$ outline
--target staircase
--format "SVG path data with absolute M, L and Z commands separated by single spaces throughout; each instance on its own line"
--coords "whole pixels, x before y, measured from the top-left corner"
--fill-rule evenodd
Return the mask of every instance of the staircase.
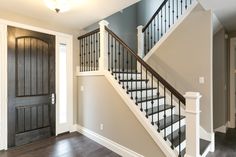
M 151 126 L 156 130 L 156 134 L 160 135 L 164 140 L 165 144 L 174 152 L 175 156 L 184 157 L 185 155 L 194 157 L 205 156 L 209 150 L 210 142 L 199 138 L 199 134 L 197 133 L 200 127 L 199 120 L 199 114 L 200 110 L 196 106 L 196 117 L 189 116 L 190 114 L 187 108 L 195 105 L 199 107 L 199 101 L 200 97 L 196 96 L 195 100 L 191 95 L 190 101 L 187 99 L 173 87 L 129 47 L 126 43 L 107 27 L 108 23 L 103 20 L 100 24 L 100 29 L 93 31 L 78 38 L 80 42 L 80 72 L 97 71 L 108 71 L 116 82 L 123 90 L 122 92 L 128 96 L 134 106 L 138 107 L 143 116 L 142 118 L 147 119 Z M 159 8 L 148 23 L 142 30 L 144 39 L 144 54 L 146 55 L 150 50 L 162 37 L 178 19 L 190 6 L 192 4 L 192 0 L 164 0 Z M 189 123 L 194 127 L 192 132 Z

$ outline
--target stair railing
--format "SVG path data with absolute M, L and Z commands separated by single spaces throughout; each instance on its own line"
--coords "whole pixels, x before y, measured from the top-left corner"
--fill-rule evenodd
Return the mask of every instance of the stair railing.
M 169 139 L 173 150 L 177 145 L 180 156 L 182 151 L 181 145 L 182 141 L 185 136 L 181 129 L 179 129 L 179 135 L 178 144 L 175 144 L 173 138 L 173 134 L 167 135 L 168 130 L 170 130 L 172 134 L 174 131 L 175 118 L 180 119 L 177 123 L 179 128 L 183 126 L 182 122 L 183 116 L 181 116 L 181 105 L 185 105 L 185 98 L 163 78 L 145 62 L 131 49 L 127 46 L 123 40 L 119 38 L 116 34 L 106 27 L 106 31 L 108 32 L 108 69 L 111 73 L 118 81 L 121 85 L 136 103 L 136 105 L 140 105 L 140 110 L 145 112 L 147 118 L 151 119 L 151 125 L 157 125 L 158 131 L 163 133 L 165 140 Z M 132 93 L 131 91 L 143 87 L 141 94 L 141 98 L 138 98 L 138 91 Z M 171 114 L 170 125 L 166 116 L 167 115 L 167 109 L 171 109 Z M 131 74 L 129 80 L 124 80 L 124 74 Z M 174 106 L 177 106 L 176 111 L 177 109 L 178 117 L 174 114 Z M 163 121 L 161 121 L 162 116 L 160 115 L 160 111 L 164 111 Z M 161 100 L 164 100 L 164 106 L 160 107 Z M 155 93 L 151 90 L 150 94 L 148 89 L 157 89 Z M 147 99 L 151 101 L 151 107 L 149 107 Z M 156 112 L 157 114 L 157 118 L 153 117 Z M 126 83 L 125 85 L 125 81 L 130 81 L 130 84 Z M 144 80 L 144 86 L 141 85 Z M 171 95 L 168 99 L 167 95 Z M 136 69 L 141 69 L 139 71 Z M 138 75 L 140 71 L 140 76 Z
M 191 157 L 200 157 L 200 141 L 199 143 L 200 135 L 200 102 L 201 94 L 193 92 L 188 92 L 183 96 L 153 69 L 128 46 L 126 45 L 124 41 L 108 28 L 108 22 L 103 20 L 99 24 L 101 29 L 97 29 L 78 38 L 80 46 L 80 60 L 79 58 L 80 72 L 82 73 L 95 70 L 100 72 L 109 71 L 115 78 L 127 93 L 130 94 L 130 98 L 134 100 L 136 105 L 140 107 L 140 110 L 145 112 L 146 118 L 150 119 L 153 126 L 157 126 L 157 131 L 163 135 L 165 141 L 169 141 L 172 149 L 178 150 L 178 156 L 182 157 L 184 155 Z M 174 126 L 174 113 L 173 108 L 176 108 L 177 117 L 179 120 L 177 124 L 180 129 L 182 125 L 181 119 L 183 118 L 181 115 L 182 111 L 181 106 L 185 106 L 186 126 L 186 132 L 184 135 L 181 129 L 178 130 L 179 138 L 176 144 L 173 138 Z M 171 117 L 170 124 L 167 124 L 167 109 L 171 108 Z M 183 149 L 181 142 L 185 136 L 186 138 L 186 150 Z M 162 107 L 157 107 L 161 102 L 162 99 L 164 106 Z M 125 79 L 124 73 L 128 77 L 131 73 L 130 77 Z M 147 103 L 147 100 L 151 100 L 151 105 Z M 160 115 L 160 111 L 164 111 L 164 115 Z M 157 117 L 153 117 L 153 113 L 157 113 Z M 141 92 L 138 92 L 137 88 L 141 88 Z M 167 135 L 168 131 L 170 131 L 171 135 Z M 156 93 L 152 90 L 149 89 L 156 89 Z M 131 82 L 130 84 L 124 82 L 126 81 Z M 166 125 L 170 125 L 168 130 Z M 164 120 L 160 121 L 162 116 Z M 95 55 L 91 55 L 92 51 Z M 178 144 L 178 148 L 174 147 Z M 144 83 L 144 86 L 141 84 Z
M 160 6 L 145 26 L 141 30 L 143 34 L 144 38 L 143 37 L 144 47 L 144 57 L 153 47 L 166 33 L 171 27 L 173 25 L 174 25 L 179 18 L 191 5 L 194 0 L 164 0 Z
M 79 37 L 78 37 L 80 48 L 80 63 L 79 68 L 80 72 L 96 71 L 99 70 L 99 66 L 100 48 L 100 29 L 96 29 L 96 30 L 90 32 Z

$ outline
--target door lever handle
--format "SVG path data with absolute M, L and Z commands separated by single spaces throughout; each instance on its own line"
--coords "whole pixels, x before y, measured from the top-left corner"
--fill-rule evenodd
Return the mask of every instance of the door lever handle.
M 55 104 L 55 94 L 53 92 L 49 98 L 50 100 L 51 98 L 51 104 Z

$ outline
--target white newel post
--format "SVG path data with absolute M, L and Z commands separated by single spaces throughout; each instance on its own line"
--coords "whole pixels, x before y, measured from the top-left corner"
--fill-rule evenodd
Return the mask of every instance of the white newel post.
M 188 92 L 185 94 L 186 102 L 186 153 L 185 157 L 200 157 L 200 99 L 201 97 L 200 93 L 196 92 Z
M 102 71 L 107 70 L 108 66 L 107 68 L 108 64 L 107 66 L 108 62 L 108 50 L 107 52 L 108 46 L 107 47 L 108 43 L 108 37 L 107 33 L 105 29 L 106 26 L 107 28 L 109 23 L 107 21 L 103 20 L 99 22 L 100 28 L 100 51 L 99 66 L 99 71 Z
M 144 57 L 144 33 L 142 32 L 143 26 L 141 25 L 137 27 L 138 35 L 137 33 L 138 43 L 138 56 L 142 58 Z

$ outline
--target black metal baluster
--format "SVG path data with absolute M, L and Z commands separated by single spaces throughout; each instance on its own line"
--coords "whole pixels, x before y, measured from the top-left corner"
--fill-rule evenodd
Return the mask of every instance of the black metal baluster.
M 157 31 L 157 37 L 158 37 L 157 41 L 159 41 L 160 37 L 160 15 L 158 13 L 158 17 L 157 24 L 158 25 L 157 28 L 158 26 Z
M 141 99 L 140 97 L 141 101 L 141 106 L 140 110 L 143 111 L 143 105 L 142 100 L 143 96 L 142 98 L 143 92 L 142 93 L 143 89 L 142 91 L 143 87 L 141 86 L 140 85 L 141 91 Z M 141 81 L 143 79 L 142 72 L 143 74 L 142 69 L 142 64 L 140 64 L 141 69 L 140 67 L 141 73 Z
M 110 34 L 108 32 L 108 71 L 112 70 L 110 68 L 110 61 L 111 63 L 110 54 L 111 53 L 110 50 L 111 50 L 110 47 Z
M 153 74 L 151 74 L 151 88 L 152 94 L 151 92 L 152 98 L 152 102 L 151 100 L 152 108 L 152 120 L 151 124 L 154 125 L 154 116 L 153 118 L 154 114 L 154 106 L 153 93 L 153 88 L 154 90 L 153 85 L 153 80 L 154 82 L 153 78 Z M 158 95 L 157 94 L 157 96 L 158 96 Z
M 138 94 L 138 90 L 136 89 L 138 89 L 137 85 L 137 81 L 136 82 L 136 86 L 135 84 L 136 88 L 135 86 L 136 91 L 135 102 L 136 105 L 138 105 L 137 101 L 138 97 L 137 92 Z M 138 60 L 136 58 L 136 72 L 135 70 L 136 74 L 136 80 L 139 80 L 138 79 L 138 69 L 137 71 L 138 67 Z M 142 92 L 142 91 L 141 90 L 141 92 Z
M 161 32 L 160 39 L 163 35 L 163 17 L 162 8 L 161 10 Z
M 156 42 L 156 18 L 154 18 L 154 31 L 153 29 L 154 33 L 154 43 L 153 43 L 155 46 Z
M 164 24 L 165 22 L 164 26 L 165 24 L 165 30 L 164 35 L 167 31 L 167 19 L 166 21 L 167 15 L 167 13 L 166 4 L 164 8 L 165 13 Z
M 170 5 L 170 0 L 168 2 L 168 11 L 169 15 L 168 13 L 169 17 L 168 24 L 169 29 L 171 25 L 170 26 L 171 20 L 171 12 L 170 8 L 171 10 Z
M 181 156 L 181 103 L 179 99 L 179 156 Z
M 86 53 L 85 55 L 86 51 L 86 47 L 85 38 L 83 38 L 83 47 L 84 45 L 83 54 L 83 71 L 86 71 L 85 67 L 86 63 L 86 55 L 85 57 Z
M 81 55 L 82 51 L 82 47 L 81 40 L 79 40 L 80 48 L 80 56 L 79 54 L 80 58 L 80 72 L 82 71 L 82 60 L 81 59 L 82 59 Z
M 183 0 L 181 0 L 181 16 L 183 12 Z
M 131 91 L 133 88 L 133 59 L 132 55 L 130 55 L 131 59 L 131 65 L 130 70 L 131 68 L 130 72 L 131 70 Z M 131 98 L 133 101 L 133 92 L 131 92 Z M 136 81 L 137 81 L 137 80 L 136 79 Z
M 118 56 L 119 61 L 119 65 L 118 63 L 119 69 L 118 67 L 119 72 L 118 76 L 119 84 L 122 82 L 120 82 L 121 76 L 120 77 L 121 69 L 120 71 L 121 66 L 121 62 L 120 64 L 121 60 L 121 56 L 120 47 L 120 43 L 117 44 L 119 44 L 118 49 L 119 49 L 118 54 L 119 58 Z
M 99 66 L 99 65 L 98 61 L 99 57 L 98 44 L 101 44 L 99 43 L 98 42 L 98 37 L 99 39 L 98 34 L 97 32 L 96 35 L 96 70 L 98 70 Z
M 172 0 L 172 12 L 173 16 L 172 19 L 173 17 L 172 21 L 173 20 L 172 24 L 174 24 L 175 20 L 175 13 L 174 8 L 175 10 L 174 3 L 175 0 Z
M 122 63 L 122 68 L 123 80 L 125 79 L 124 75 L 125 77 L 125 50 L 123 45 L 122 47 L 122 55 L 123 53 L 122 58 L 123 56 Z M 122 88 L 125 89 L 124 81 L 122 83 Z
M 96 57 L 95 50 L 95 41 L 96 43 L 95 38 L 95 33 L 93 36 L 93 46 L 94 52 L 93 50 L 94 56 L 93 60 L 94 64 L 94 72 L 96 69 L 96 64 L 95 57 L 96 59 L 95 55 Z
M 150 50 L 153 46 L 153 30 L 152 32 L 153 28 L 153 25 L 152 27 L 153 23 L 152 21 L 151 26 L 151 34 L 150 39 L 151 37 L 151 42 L 150 47 L 151 45 Z
M 144 52 L 145 56 L 147 53 L 146 48 L 147 50 L 147 40 L 146 42 L 147 36 L 146 31 L 145 29 L 144 36 Z
M 160 101 L 159 103 L 160 99 L 157 99 L 157 111 L 158 113 L 157 120 L 158 132 L 160 132 L 160 120 L 159 113 L 159 109 Z M 160 95 L 159 86 L 159 81 L 157 78 L 156 82 L 157 80 L 157 95 Z
M 150 27 L 147 28 L 148 33 L 147 31 L 148 37 L 147 42 L 148 42 L 147 46 L 148 44 L 147 49 L 148 47 L 147 52 L 148 53 L 150 49 L 149 50 L 150 46 L 150 41 L 149 43 L 150 37 L 150 32 L 149 31 Z
M 185 9 L 187 9 L 188 5 L 187 4 L 187 0 L 185 0 Z
M 88 71 L 91 71 L 91 67 L 90 63 L 91 57 L 90 50 L 91 52 L 90 40 L 91 42 L 90 36 L 88 36 Z
M 178 17 L 179 11 L 178 4 L 178 0 L 176 0 L 176 9 L 177 7 L 176 12 L 177 10 L 176 15 L 176 19 L 178 19 L 179 15 Z
M 114 45 L 115 43 L 115 49 L 114 47 L 115 53 L 115 71 L 117 72 L 117 49 L 116 45 L 117 41 L 115 39 L 114 43 L 115 41 Z M 117 74 L 116 72 L 115 74 L 115 78 L 117 81 Z
M 173 95 L 171 92 L 171 148 L 174 149 L 173 142 Z
M 129 64 L 128 57 L 129 59 L 128 54 L 128 50 L 126 50 L 126 68 L 127 78 L 128 81 L 128 76 L 129 70 L 128 71 Z M 127 94 L 129 94 L 128 90 L 129 88 L 129 83 L 127 80 L 126 90 L 127 88 Z
M 167 140 L 167 139 L 166 136 L 167 138 L 166 134 L 167 136 L 166 129 L 167 129 L 166 126 L 166 88 L 164 85 L 164 129 L 165 127 L 164 132 L 164 139 Z
M 86 36 L 86 71 L 88 71 L 88 42 L 87 44 L 88 40 L 87 42 L 88 38 Z
M 112 53 L 114 53 L 113 48 L 113 36 L 111 39 L 111 72 L 113 76 L 113 69 L 114 71 L 113 66 L 114 58 L 113 60 L 114 56 L 113 58 L 114 54 Z
M 148 118 L 148 111 L 147 113 L 148 109 L 148 100 L 147 102 L 148 98 L 148 92 L 147 94 L 148 90 L 148 84 L 147 77 L 148 73 L 146 68 L 146 72 L 145 70 L 146 74 L 145 73 L 146 78 L 145 76 L 146 81 L 145 79 L 146 89 L 146 118 Z M 141 84 L 142 86 L 142 81 Z

